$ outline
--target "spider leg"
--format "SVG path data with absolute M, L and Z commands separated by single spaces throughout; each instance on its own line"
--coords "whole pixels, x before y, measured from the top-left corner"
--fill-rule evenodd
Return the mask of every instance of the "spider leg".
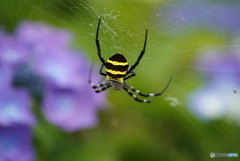
M 110 87 L 111 87 L 110 83 L 109 82 L 99 83 L 101 84 L 96 84 L 92 83 L 91 79 L 90 81 L 91 73 L 92 70 L 91 69 L 89 76 L 89 80 L 88 81 L 91 86 L 95 91 L 97 93 L 99 93 L 109 88 Z M 97 89 L 101 87 L 102 87 L 101 89 Z
M 95 84 L 90 81 L 92 80 L 89 80 L 89 83 L 96 93 L 99 93 L 109 88 L 110 87 L 111 87 L 110 83 L 109 82 L 105 82 L 100 84 L 96 84 L 95 86 Z M 97 89 L 101 87 L 102 87 L 101 89 Z
M 104 64 L 102 64 L 99 72 L 101 74 L 99 75 L 106 76 L 106 73 L 102 73 L 104 72 L 102 71 L 104 66 Z
M 103 64 L 105 64 L 105 60 L 102 58 L 101 54 L 101 50 L 99 41 L 98 36 L 99 30 L 101 19 L 100 17 L 99 20 L 97 29 L 96 36 L 95 40 L 98 52 L 98 56 L 102 63 Z
M 172 77 L 170 77 L 170 79 L 165 87 L 162 91 L 158 93 L 154 93 L 146 94 L 143 93 L 131 86 L 125 83 L 124 85 L 126 86 L 131 90 L 137 94 L 144 97 L 150 97 L 159 96 L 163 94 L 165 92 L 169 85 L 172 79 Z
M 89 82 L 89 83 L 93 89 L 100 88 L 98 87 L 103 87 L 109 85 L 109 82 L 105 82 L 100 84 L 95 84 L 90 81 Z
M 88 81 L 89 83 L 92 87 L 94 89 L 105 86 L 105 85 L 109 84 L 109 82 L 105 82 L 100 84 L 94 85 L 96 84 L 92 83 L 91 79 L 92 71 L 94 64 L 92 63 L 90 70 Z M 102 68 L 101 66 L 100 73 L 101 75 L 101 70 Z M 104 74 L 104 73 L 103 72 L 103 74 Z
M 96 89 L 95 92 L 98 93 L 99 93 L 106 90 L 107 89 L 111 87 L 111 85 L 109 84 L 100 89 Z
M 137 60 L 134 65 L 130 67 L 129 72 L 128 70 L 127 75 L 129 73 L 136 68 L 136 67 L 139 63 L 145 52 L 146 46 L 147 41 L 148 29 L 146 29 L 145 38 L 144 45 L 142 50 Z
M 123 88 L 128 94 L 129 95 L 134 99 L 139 102 L 148 103 L 152 102 L 152 100 L 140 99 L 135 95 L 131 92 L 131 90 L 126 87 L 128 86 L 123 86 Z
M 132 74 L 124 78 L 124 80 L 130 79 L 131 78 L 137 75 L 136 74 L 134 71 L 129 72 Z

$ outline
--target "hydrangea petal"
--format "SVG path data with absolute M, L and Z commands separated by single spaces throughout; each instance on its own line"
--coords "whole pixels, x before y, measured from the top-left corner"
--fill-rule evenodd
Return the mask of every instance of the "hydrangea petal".
M 62 30 L 54 28 L 42 23 L 38 22 L 34 23 L 30 22 L 23 22 L 18 28 L 16 32 L 16 36 L 18 40 L 19 41 L 23 43 L 27 46 L 33 49 L 37 49 L 37 51 L 47 51 L 42 49 L 46 48 L 48 51 L 54 49 L 54 50 L 63 49 L 69 46 L 72 35 L 68 32 L 66 30 Z
M 76 53 L 68 51 L 69 52 L 64 52 L 60 53 L 57 55 L 52 55 L 41 57 L 38 58 L 38 63 L 37 61 L 34 65 L 35 71 L 45 78 L 50 84 L 55 85 L 59 87 L 66 88 L 78 88 L 80 87 L 87 82 L 87 72 L 89 71 L 90 65 L 87 64 L 87 60 L 82 56 Z
M 6 127 L 1 127 L 0 125 L 0 161 L 33 161 L 35 156 L 33 148 L 31 144 L 32 140 L 32 136 L 31 133 L 30 128 L 26 127 L 26 126 Z
M 31 99 L 26 90 L 22 89 L 18 89 L 8 88 L 3 91 L 1 91 L 0 96 L 0 125 L 5 126 L 16 124 L 32 125 L 35 123 L 35 119 L 31 111 Z
M 226 104 L 227 104 L 226 100 L 222 99 L 221 95 L 219 94 L 218 94 L 210 89 L 204 89 L 198 90 L 194 92 L 190 93 L 190 95 L 188 98 L 189 102 L 189 106 L 188 106 L 192 112 L 201 118 L 206 119 L 214 119 L 221 118 L 225 113 L 227 109 L 226 108 Z
M 3 91 L 4 89 L 5 88 L 11 86 L 11 84 L 13 73 L 11 69 L 9 68 L 5 68 L 7 67 L 0 66 L 0 91 Z
M 16 41 L 15 37 L 11 36 L 6 36 L 4 41 L 0 44 L 0 63 L 5 66 L 12 67 L 16 66 L 19 64 L 27 62 L 29 59 L 29 52 L 25 45 L 24 45 L 20 42 Z
M 95 126 L 97 124 L 97 120 L 96 109 L 91 99 L 87 98 L 88 94 L 83 92 L 79 92 L 70 90 L 51 90 L 46 93 L 43 105 L 43 111 L 48 120 L 56 125 L 60 126 L 62 128 L 67 131 L 72 131 L 84 128 L 87 128 Z
M 240 103 L 237 98 L 236 94 L 232 91 L 237 85 L 237 81 L 236 77 L 230 76 L 227 72 L 226 75 L 216 75 L 214 80 L 209 80 L 208 85 L 190 93 L 188 99 L 187 97 L 188 101 L 190 111 L 191 111 L 198 116 L 203 119 L 208 120 L 218 119 L 224 117 L 229 117 L 237 121 L 240 121 L 239 116 L 240 107 Z

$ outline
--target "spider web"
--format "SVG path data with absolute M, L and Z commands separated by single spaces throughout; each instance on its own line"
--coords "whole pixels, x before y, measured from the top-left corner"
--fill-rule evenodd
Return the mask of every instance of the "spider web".
M 225 16 L 231 7 L 240 9 L 240 5 L 237 0 L 223 1 L 211 1 L 199 0 L 193 1 L 189 0 L 171 1 L 144 0 L 140 1 L 111 1 L 105 0 L 97 1 L 91 0 L 87 1 L 65 0 L 49 1 L 45 0 L 38 2 L 26 0 L 22 0 L 17 3 L 12 1 L 12 6 L 6 6 L 5 10 L 0 11 L 3 14 L 8 15 L 5 20 L 9 23 L 13 23 L 20 12 L 23 19 L 30 19 L 38 21 L 47 21 L 51 24 L 67 28 L 76 34 L 75 39 L 74 46 L 82 49 L 90 56 L 93 61 L 99 62 L 96 52 L 95 42 L 94 42 L 98 18 L 102 18 L 99 36 L 102 52 L 102 56 L 106 59 L 118 52 L 123 53 L 131 65 L 135 62 L 143 47 L 144 37 L 146 28 L 148 28 L 148 39 L 146 52 L 144 56 L 136 70 L 139 78 L 128 82 L 135 83 L 139 80 L 145 79 L 143 85 L 148 87 L 149 92 L 153 90 L 158 91 L 164 88 L 171 76 L 173 76 L 173 81 L 171 85 L 171 90 L 164 97 L 174 106 L 183 104 L 186 94 L 186 90 L 198 88 L 200 83 L 206 81 L 203 77 L 207 73 L 211 73 L 210 78 L 216 84 L 222 84 L 216 75 L 221 74 L 238 75 L 239 79 L 239 71 L 232 68 L 222 68 L 217 65 L 206 65 L 197 62 L 202 56 L 214 53 L 221 53 L 221 57 L 224 57 L 225 63 L 234 66 L 235 62 L 231 58 L 230 53 L 236 52 L 239 48 L 239 40 L 236 35 L 238 26 L 237 17 L 240 17 L 239 12 L 232 14 L 232 18 L 236 21 L 227 21 Z M 230 84 L 226 95 L 231 95 L 232 99 L 240 98 L 237 92 L 239 90 L 239 82 Z M 238 56 L 234 60 L 240 65 L 240 57 Z M 208 90 L 216 90 L 212 86 L 208 86 Z M 10 11 L 15 9 L 15 13 Z M 26 7 L 30 10 L 25 11 Z

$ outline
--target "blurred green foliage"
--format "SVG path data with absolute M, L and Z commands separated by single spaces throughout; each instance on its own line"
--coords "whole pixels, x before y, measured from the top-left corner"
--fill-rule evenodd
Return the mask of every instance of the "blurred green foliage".
M 201 76 L 196 73 L 189 68 L 184 69 L 171 66 L 167 66 L 162 63 L 155 62 L 158 60 L 166 60 L 172 63 L 181 64 L 185 63 L 183 57 L 179 56 L 175 57 L 173 54 L 163 53 L 159 54 L 154 51 L 162 51 L 162 46 L 148 44 L 147 54 L 149 59 L 143 59 L 141 66 L 137 71 L 141 73 L 134 80 L 130 80 L 129 83 L 142 90 L 148 92 L 162 89 L 170 76 L 173 75 L 173 81 L 169 88 L 166 92 L 166 96 L 173 96 L 179 99 L 183 102 L 183 106 L 173 107 L 169 106 L 169 102 L 164 100 L 165 96 L 159 97 L 154 99 L 153 103 L 149 104 L 141 104 L 136 102 L 123 92 L 117 92 L 110 90 L 108 98 L 109 104 L 99 114 L 99 125 L 92 129 L 88 129 L 72 133 L 66 133 L 50 124 L 44 119 L 39 110 L 36 110 L 39 120 L 38 125 L 33 129 L 34 133 L 34 144 L 36 149 L 37 161 L 64 161 L 68 160 L 75 161 L 156 161 L 164 160 L 173 161 L 204 161 L 212 159 L 209 156 L 210 152 L 222 153 L 235 152 L 240 153 L 239 125 L 226 119 L 211 121 L 202 121 L 198 119 L 188 111 L 184 102 L 187 93 L 193 89 L 198 87 L 201 82 Z M 97 61 L 96 51 L 94 37 L 98 17 L 104 16 L 102 21 L 108 21 L 103 23 L 100 36 L 103 42 L 102 47 L 106 58 L 113 54 L 114 49 L 108 47 L 114 44 L 106 39 L 112 39 L 113 32 L 108 35 L 108 28 L 111 32 L 111 27 L 107 28 L 106 23 L 110 26 L 118 27 L 118 23 L 124 29 L 137 30 L 134 38 L 122 32 L 117 35 L 124 40 L 114 41 L 115 43 L 121 42 L 131 53 L 138 54 L 142 46 L 143 36 L 146 27 L 149 27 L 149 42 L 159 41 L 167 44 L 171 44 L 174 48 L 182 51 L 191 49 L 191 45 L 181 46 L 174 46 L 175 42 L 184 40 L 191 43 L 207 42 L 212 45 L 224 43 L 216 39 L 211 39 L 211 33 L 204 31 L 197 30 L 199 35 L 197 41 L 192 34 L 179 32 L 179 35 L 172 36 L 172 34 L 167 35 L 157 38 L 151 28 L 152 20 L 148 21 L 148 25 L 144 24 L 144 21 L 149 19 L 155 13 L 151 12 L 167 2 L 161 1 L 124 1 L 118 0 L 97 2 L 84 0 L 80 1 L 74 0 L 43 0 L 39 1 L 31 0 L 24 0 L 20 1 L 10 0 L 0 0 L 0 26 L 11 33 L 22 20 L 41 21 L 60 28 L 67 29 L 74 33 L 76 39 L 73 43 L 73 47 L 84 51 L 92 60 Z M 128 55 L 129 58 L 133 62 L 138 55 Z M 192 80 L 192 86 L 178 79 L 185 80 Z M 114 19 L 114 14 L 125 16 Z M 150 54 L 156 60 L 152 62 Z M 150 72 L 158 72 L 154 77 L 150 77 L 155 74 Z M 146 64 L 146 70 L 141 70 Z M 221 160 L 227 160 L 230 158 L 221 158 Z M 116 9 L 116 13 L 109 14 Z M 137 46 L 132 45 L 137 42 Z M 156 78 L 161 75 L 162 78 Z M 193 59 L 192 55 L 189 59 Z

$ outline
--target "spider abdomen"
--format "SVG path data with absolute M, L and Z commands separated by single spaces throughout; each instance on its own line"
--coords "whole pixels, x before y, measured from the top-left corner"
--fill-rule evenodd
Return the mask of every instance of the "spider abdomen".
M 128 70 L 128 66 L 129 66 L 127 61 L 125 57 L 121 54 L 117 53 L 115 54 L 107 60 L 106 64 L 105 65 L 107 78 L 108 80 L 112 80 L 120 82 L 123 82 L 123 78 L 125 77 Z

